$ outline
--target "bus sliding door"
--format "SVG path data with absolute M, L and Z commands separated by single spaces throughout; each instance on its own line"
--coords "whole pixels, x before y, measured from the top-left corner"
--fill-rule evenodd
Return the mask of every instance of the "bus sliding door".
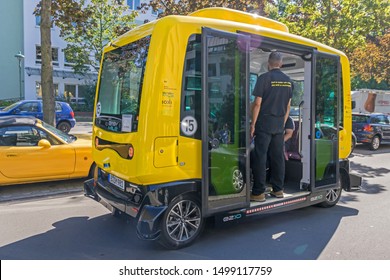
M 248 114 L 249 110 L 248 91 L 248 65 L 249 37 L 244 35 L 203 28 L 202 33 L 202 132 L 202 204 L 204 217 L 220 212 L 249 206 L 249 190 L 247 182 L 249 182 L 249 149 Z
M 312 116 L 314 120 L 314 125 L 312 128 L 312 135 L 311 139 L 312 143 L 311 158 L 312 162 L 311 167 L 311 180 L 314 184 L 315 188 L 338 186 L 339 182 L 339 154 L 338 149 L 339 127 L 340 97 L 341 81 L 339 57 L 321 53 L 315 52 L 314 75 L 313 77 L 315 86 L 312 101 Z

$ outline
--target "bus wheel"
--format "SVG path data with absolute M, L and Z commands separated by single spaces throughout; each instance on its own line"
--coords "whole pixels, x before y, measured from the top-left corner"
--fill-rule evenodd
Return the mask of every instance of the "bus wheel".
M 232 183 L 233 187 L 237 193 L 241 192 L 243 190 L 244 186 L 244 179 L 243 172 L 238 168 L 234 168 L 233 172 L 232 173 Z
M 180 195 L 172 200 L 165 212 L 162 222 L 161 232 L 159 242 L 168 249 L 178 249 L 190 245 L 200 234 L 203 228 L 204 221 L 203 221 L 200 203 L 198 199 L 193 195 Z
M 338 202 L 341 196 L 342 190 L 341 186 L 338 188 L 331 189 L 326 192 L 326 200 L 319 204 L 317 205 L 324 208 L 327 208 L 335 206 Z

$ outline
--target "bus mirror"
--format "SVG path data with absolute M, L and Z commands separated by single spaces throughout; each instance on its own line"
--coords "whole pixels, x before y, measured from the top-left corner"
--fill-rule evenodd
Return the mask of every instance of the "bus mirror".
M 356 105 L 356 101 L 352 101 L 352 109 L 355 109 Z

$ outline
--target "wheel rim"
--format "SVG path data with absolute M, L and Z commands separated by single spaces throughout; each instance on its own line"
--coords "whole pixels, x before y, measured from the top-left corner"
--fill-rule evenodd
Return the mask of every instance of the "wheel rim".
M 374 137 L 372 141 L 372 146 L 374 149 L 378 149 L 380 144 L 380 141 L 378 137 Z
M 341 192 L 341 188 L 336 188 L 338 189 L 332 189 L 328 191 L 327 190 L 326 198 L 328 202 L 333 203 L 339 198 Z
M 232 182 L 233 186 L 236 191 L 241 191 L 243 188 L 244 184 L 243 175 L 241 171 L 237 169 L 233 171 L 232 178 Z
M 66 133 L 70 130 L 68 130 L 68 126 L 65 124 L 60 124 L 59 126 L 59 130 L 61 130 L 61 131 Z
M 189 240 L 197 234 L 200 228 L 201 218 L 201 211 L 198 205 L 192 201 L 188 200 L 183 200 L 174 205 L 169 212 L 167 218 L 167 222 L 166 227 L 168 235 L 175 241 L 182 242 Z

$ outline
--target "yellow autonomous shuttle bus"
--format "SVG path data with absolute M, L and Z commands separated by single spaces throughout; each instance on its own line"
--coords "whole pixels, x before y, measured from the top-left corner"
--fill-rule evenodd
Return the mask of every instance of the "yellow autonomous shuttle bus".
M 213 216 L 221 223 L 227 223 L 260 214 L 280 212 L 316 204 L 326 207 L 334 206 L 340 198 L 341 191 L 360 184 L 361 179 L 350 174 L 348 157 L 351 149 L 351 107 L 349 62 L 343 53 L 327 46 L 289 33 L 284 24 L 252 14 L 223 8 L 207 8 L 185 16 L 168 16 L 135 28 L 112 42 L 104 50 L 96 95 L 93 126 L 93 158 L 97 165 L 94 178 L 85 182 L 85 194 L 103 204 L 115 214 L 125 213 L 137 220 L 137 232 L 140 238 L 158 240 L 168 248 L 180 248 L 193 242 L 200 234 L 205 218 Z M 284 55 L 282 70 L 294 81 L 292 108 L 296 129 L 287 150 L 284 198 L 269 198 L 263 203 L 250 201 L 251 181 L 250 155 L 251 145 L 249 133 L 251 92 L 258 76 L 267 71 L 268 54 L 276 49 Z

